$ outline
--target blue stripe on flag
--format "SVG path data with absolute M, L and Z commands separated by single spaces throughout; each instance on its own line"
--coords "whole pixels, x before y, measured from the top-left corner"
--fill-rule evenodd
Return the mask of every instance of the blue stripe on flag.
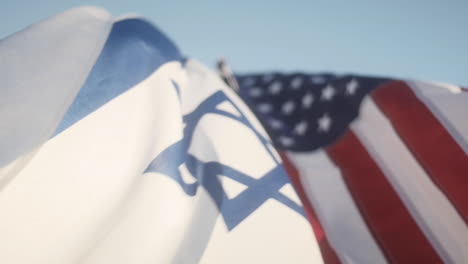
M 146 78 L 163 64 L 172 61 L 178 61 L 182 60 L 182 56 L 176 46 L 161 32 L 153 25 L 141 19 L 127 19 L 115 23 L 112 28 L 110 35 L 86 82 L 69 108 L 63 119 L 57 128 L 53 136 L 58 134 L 111 100 L 129 89 Z

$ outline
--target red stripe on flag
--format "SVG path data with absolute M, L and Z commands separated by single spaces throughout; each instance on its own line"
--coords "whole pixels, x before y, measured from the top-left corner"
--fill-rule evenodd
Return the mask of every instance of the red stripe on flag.
M 380 88 L 374 92 L 373 98 L 380 109 L 387 117 L 391 121 L 392 125 L 399 136 L 432 180 L 448 198 L 457 210 L 467 224 L 468 222 L 468 156 L 456 142 L 445 128 L 425 105 L 404 82 L 392 82 Z
M 306 195 L 301 183 L 297 169 L 294 167 L 285 154 L 280 153 L 283 161 L 283 164 L 298 195 L 303 205 L 308 219 L 310 223 L 315 234 L 317 240 L 324 260 L 326 264 L 339 264 L 340 262 L 334 250 L 331 246 L 317 217 Z
M 387 258 L 392 263 L 440 263 L 442 262 L 438 255 L 432 247 L 418 226 L 383 173 L 356 136 L 352 131 L 348 131 L 344 136 L 333 145 L 327 148 L 326 151 L 333 162 L 339 167 L 343 177 L 361 213 L 371 232 Z

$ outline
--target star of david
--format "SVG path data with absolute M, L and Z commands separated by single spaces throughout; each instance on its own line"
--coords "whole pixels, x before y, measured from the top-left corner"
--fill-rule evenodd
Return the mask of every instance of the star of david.
M 289 183 L 289 179 L 280 162 L 275 157 L 268 146 L 269 141 L 254 128 L 242 112 L 222 91 L 218 91 L 207 98 L 193 111 L 183 117 L 185 125 L 183 138 L 160 153 L 149 165 L 145 172 L 158 172 L 168 176 L 177 182 L 185 193 L 190 196 L 196 195 L 198 188 L 203 187 L 213 199 L 223 218 L 228 230 L 232 230 L 249 216 L 269 199 L 274 199 L 298 213 L 304 216 L 304 208 L 279 191 L 285 184 Z M 201 118 L 207 114 L 217 114 L 237 121 L 249 128 L 256 136 L 269 155 L 275 160 L 276 166 L 261 177 L 257 179 L 228 165 L 216 161 L 204 162 L 188 152 L 194 133 Z M 219 175 L 225 176 L 248 187 L 236 196 L 230 199 L 222 186 Z M 185 164 L 186 168 L 197 180 L 192 183 L 188 183 L 183 180 L 180 169 L 181 164 Z M 215 108 L 220 104 L 227 101 L 236 108 L 240 116 Z M 179 86 L 173 81 L 174 86 L 178 94 L 180 94 Z

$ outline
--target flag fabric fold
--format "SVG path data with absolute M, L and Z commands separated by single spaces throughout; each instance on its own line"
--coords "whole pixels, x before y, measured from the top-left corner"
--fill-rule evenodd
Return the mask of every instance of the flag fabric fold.
M 0 162 L 0 262 L 5 263 L 233 263 L 249 262 L 284 263 L 322 263 L 321 254 L 305 216 L 303 207 L 294 190 L 270 139 L 255 117 L 237 95 L 226 86 L 216 74 L 195 60 L 184 58 L 176 46 L 153 25 L 139 18 L 114 19 L 104 11 L 94 8 L 77 8 L 45 20 L 5 39 L 0 42 L 1 145 Z

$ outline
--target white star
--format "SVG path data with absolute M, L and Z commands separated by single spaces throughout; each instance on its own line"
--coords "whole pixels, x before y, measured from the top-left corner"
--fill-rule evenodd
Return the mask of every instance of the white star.
M 279 137 L 279 140 L 282 145 L 288 147 L 288 146 L 292 146 L 294 143 L 294 139 L 289 137 L 286 137 L 282 136 L 284 137 Z
M 327 115 L 329 114 L 324 114 L 323 116 L 318 119 L 318 132 L 328 132 L 332 123 L 332 119 Z
M 354 95 L 356 91 L 359 87 L 359 83 L 354 79 L 351 80 L 351 81 L 346 84 L 346 94 L 350 95 Z
M 322 90 L 321 99 L 322 99 L 326 101 L 330 101 L 333 97 L 335 94 L 335 89 L 332 85 L 328 85 Z
M 257 106 L 258 111 L 262 113 L 268 113 L 272 111 L 272 105 L 267 103 L 262 103 Z
M 291 84 L 292 89 L 296 89 L 300 88 L 303 82 L 302 78 L 298 76 L 296 77 L 291 81 L 290 86 Z
M 258 87 L 254 87 L 250 89 L 249 94 L 252 97 L 258 97 L 262 95 L 263 93 L 262 89 Z
M 302 105 L 304 108 L 308 108 L 313 104 L 314 98 L 312 94 L 311 93 L 307 93 L 302 99 Z
M 308 126 L 307 122 L 305 121 L 301 121 L 301 122 L 297 124 L 294 128 L 294 132 L 299 135 L 301 136 L 305 134 L 307 130 Z
M 269 92 L 274 95 L 278 94 L 282 89 L 282 84 L 278 81 L 276 81 L 272 83 L 269 87 Z
M 287 115 L 291 114 L 294 110 L 295 109 L 295 105 L 294 101 L 291 100 L 286 102 L 282 105 L 282 109 L 281 110 L 283 114 Z
M 274 129 L 281 129 L 283 127 L 283 123 L 280 121 L 275 119 L 271 119 L 269 122 L 270 126 Z

